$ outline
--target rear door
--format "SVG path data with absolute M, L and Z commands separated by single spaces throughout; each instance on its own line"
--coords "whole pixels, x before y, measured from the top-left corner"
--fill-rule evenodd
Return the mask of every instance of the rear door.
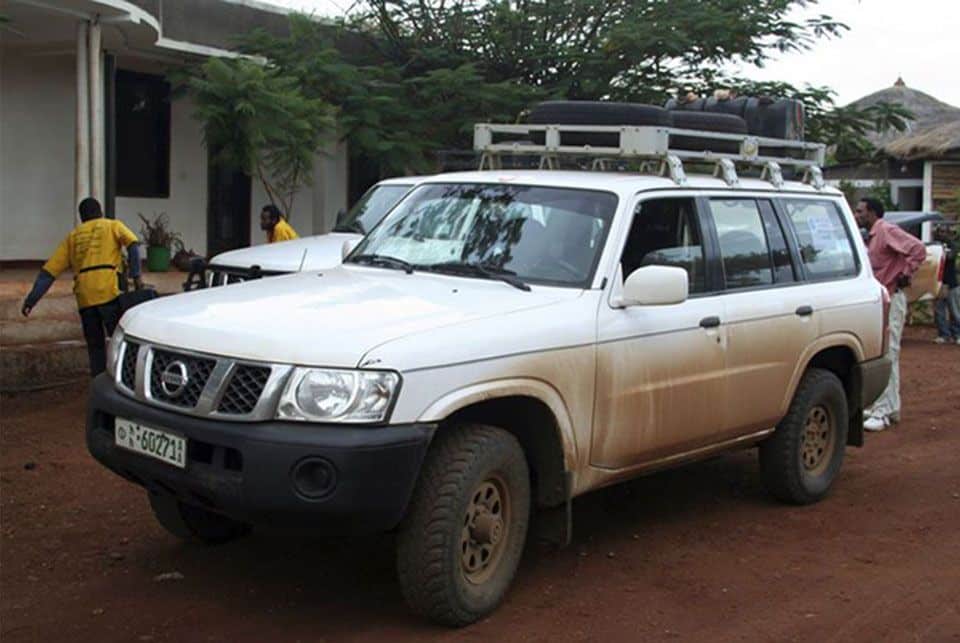
M 803 351 L 817 336 L 816 311 L 812 303 L 811 287 L 802 283 L 786 241 L 786 234 L 770 199 L 737 195 L 717 195 L 706 198 L 721 261 L 724 293 L 723 300 L 728 336 L 727 361 L 728 386 L 724 404 L 725 434 L 743 434 L 772 427 L 780 419 L 784 397 Z

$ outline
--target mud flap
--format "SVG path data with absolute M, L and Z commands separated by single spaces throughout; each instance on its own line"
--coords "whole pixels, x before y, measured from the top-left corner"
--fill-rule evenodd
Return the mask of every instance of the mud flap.
M 552 544 L 562 548 L 572 543 L 572 472 L 565 472 L 563 480 L 564 501 L 560 505 L 553 507 L 545 507 L 538 510 L 535 518 L 536 534 L 539 540 Z
M 864 419 L 864 413 L 862 409 L 857 409 L 852 415 L 849 420 L 847 443 L 848 446 L 861 447 L 864 445 L 864 429 L 863 425 Z

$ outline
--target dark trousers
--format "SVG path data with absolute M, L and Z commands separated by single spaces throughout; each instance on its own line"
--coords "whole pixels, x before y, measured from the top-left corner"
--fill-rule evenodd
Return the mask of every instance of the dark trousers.
M 91 374 L 92 378 L 105 371 L 106 365 L 106 337 L 113 334 L 120 317 L 120 309 L 117 298 L 114 300 L 100 305 L 87 307 L 79 310 L 83 332 L 87 345 Z

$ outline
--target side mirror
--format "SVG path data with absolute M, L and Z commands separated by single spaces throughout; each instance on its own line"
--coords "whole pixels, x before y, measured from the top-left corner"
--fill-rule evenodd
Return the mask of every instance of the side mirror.
M 621 295 L 613 305 L 621 308 L 640 305 L 666 305 L 682 303 L 688 298 L 688 275 L 684 268 L 652 265 L 639 268 L 630 274 L 624 282 Z
M 345 240 L 342 246 L 341 256 L 341 260 L 345 259 L 355 249 L 362 239 L 357 239 L 353 240 Z

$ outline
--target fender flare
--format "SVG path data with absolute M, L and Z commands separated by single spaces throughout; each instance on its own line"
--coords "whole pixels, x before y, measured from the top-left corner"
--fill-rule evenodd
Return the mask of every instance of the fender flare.
M 814 356 L 824 350 L 837 347 L 850 349 L 853 353 L 857 363 L 865 360 L 864 350 L 862 344 L 856 335 L 849 333 L 833 333 L 818 338 L 806 347 L 797 363 L 798 365 L 792 376 L 784 398 L 781 403 L 780 409 L 783 415 L 789 407 L 803 374 L 807 369 Z
M 441 422 L 455 412 L 477 403 L 507 397 L 526 397 L 533 398 L 545 404 L 554 416 L 558 430 L 558 435 L 564 455 L 564 466 L 567 471 L 576 471 L 577 456 L 578 452 L 575 434 L 569 412 L 561 395 L 554 387 L 544 381 L 532 378 L 510 378 L 474 384 L 449 392 L 432 402 L 418 417 L 417 421 L 426 423 Z

